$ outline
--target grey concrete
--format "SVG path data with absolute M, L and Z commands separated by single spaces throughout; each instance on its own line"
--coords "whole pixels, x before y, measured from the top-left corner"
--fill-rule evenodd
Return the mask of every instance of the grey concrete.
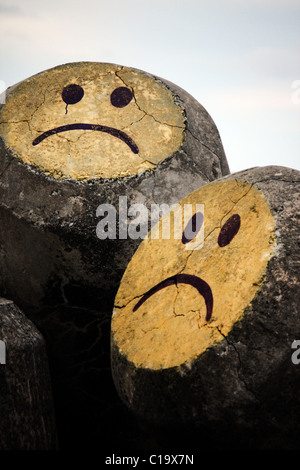
M 138 369 L 121 354 L 113 341 L 112 346 L 112 366 L 115 383 L 121 398 L 132 411 L 150 426 L 154 426 L 151 432 L 167 445 L 194 447 L 197 442 L 209 448 L 241 448 L 300 448 L 300 366 L 292 362 L 293 342 L 300 339 L 300 281 L 299 277 L 300 255 L 300 172 L 289 168 L 271 166 L 250 169 L 225 177 L 223 181 L 236 178 L 252 183 L 266 197 L 275 220 L 276 252 L 268 264 L 266 275 L 260 289 L 241 320 L 237 322 L 223 341 L 209 348 L 184 371 L 176 367 L 162 370 Z M 130 400 L 125 386 L 130 379 Z
M 41 334 L 12 301 L 0 297 L 0 337 L 5 347 L 5 363 L 0 363 L 0 450 L 57 450 L 57 438 L 53 404 L 52 392 L 48 361 L 46 344 Z
M 39 328 L 47 342 L 52 373 L 54 395 L 59 422 L 68 441 L 79 437 L 75 432 L 76 414 L 92 427 L 98 425 L 97 411 L 107 409 L 107 405 L 117 400 L 110 372 L 110 320 L 114 298 L 124 270 L 141 240 L 99 240 L 96 235 L 96 227 L 99 220 L 96 216 L 96 209 L 100 204 L 108 203 L 118 207 L 119 196 L 127 196 L 129 206 L 140 201 L 149 208 L 153 203 L 170 205 L 180 200 L 191 191 L 210 181 L 228 174 L 229 170 L 219 133 L 212 119 L 204 108 L 191 96 L 173 84 L 163 82 L 169 87 L 186 114 L 185 138 L 182 147 L 154 169 L 136 176 L 112 179 L 81 181 L 55 179 L 15 158 L 0 137 L 0 293 L 14 300 Z

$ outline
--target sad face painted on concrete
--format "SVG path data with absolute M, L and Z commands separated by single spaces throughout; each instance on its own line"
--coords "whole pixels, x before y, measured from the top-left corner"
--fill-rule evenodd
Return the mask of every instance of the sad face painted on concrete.
M 186 237 L 184 230 L 181 239 L 159 240 L 151 239 L 143 241 L 131 261 L 125 273 L 116 298 L 112 326 L 112 339 L 124 356 L 138 367 L 157 369 L 164 369 L 191 362 L 205 351 L 211 345 L 222 340 L 241 316 L 259 288 L 265 269 L 274 249 L 274 219 L 263 196 L 250 184 L 244 181 L 233 180 L 225 182 L 216 182 L 199 189 L 183 200 L 179 205 L 202 203 L 205 209 L 204 222 L 204 243 L 201 249 L 187 250 L 187 245 L 196 241 Z
M 185 117 L 183 110 L 175 102 L 171 92 L 159 81 L 149 74 L 133 69 L 111 64 L 99 63 L 77 63 L 64 65 L 45 71 L 30 78 L 8 91 L 7 99 L 1 115 L 1 132 L 7 144 L 21 160 L 57 178 L 70 178 L 78 180 L 84 180 L 92 178 L 111 178 L 138 174 L 145 170 L 153 168 L 180 147 L 184 139 Z
M 278 428 L 284 437 L 296 433 L 295 442 L 299 443 L 299 372 L 291 360 L 291 344 L 300 332 L 299 315 L 299 171 L 283 167 L 272 166 L 248 169 L 206 185 L 182 199 L 179 204 L 204 204 L 204 241 L 201 249 L 186 249 L 195 241 L 184 232 L 182 238 L 166 239 L 145 239 L 134 255 L 123 277 L 115 302 L 111 338 L 111 359 L 114 382 L 120 397 L 129 408 L 145 420 L 159 424 L 193 423 L 199 430 L 220 429 L 220 441 L 227 443 L 227 438 L 236 444 L 237 432 L 242 441 L 249 438 L 249 430 L 260 439 L 277 437 Z M 176 427 L 172 435 L 182 436 Z M 199 436 L 196 432 L 195 437 L 198 443 Z
M 99 416 L 104 408 L 109 409 L 114 397 L 109 369 L 110 318 L 114 300 L 122 275 L 141 239 L 130 238 L 102 239 L 97 238 L 96 227 L 99 221 L 96 208 L 105 204 L 117 209 L 120 197 L 127 197 L 128 205 L 143 204 L 149 209 L 152 204 L 175 204 L 195 188 L 230 172 L 218 130 L 208 112 L 190 95 L 176 85 L 145 72 L 121 65 L 85 62 L 57 66 L 28 78 L 7 90 L 6 103 L 0 106 L 0 246 L 1 250 L 0 289 L 19 304 L 46 334 L 49 346 L 53 388 L 59 402 L 61 431 L 71 443 L 83 437 L 77 433 L 78 427 L 89 430 L 84 437 L 89 444 L 99 426 Z M 102 425 L 105 439 L 108 426 Z M 75 424 L 70 426 L 70 413 Z M 91 387 L 96 382 L 100 387 Z

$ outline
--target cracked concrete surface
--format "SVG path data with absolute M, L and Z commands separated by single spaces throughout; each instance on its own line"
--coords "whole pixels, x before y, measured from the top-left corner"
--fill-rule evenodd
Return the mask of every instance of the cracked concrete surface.
M 109 64 L 82 63 L 64 65 L 37 75 L 8 89 L 6 105 L 0 107 L 1 124 L 0 147 L 0 210 L 2 223 L 0 227 L 0 291 L 16 302 L 47 336 L 54 388 L 64 410 L 71 410 L 74 421 L 72 440 L 81 418 L 74 411 L 87 412 L 89 437 L 98 426 L 98 420 L 105 403 L 111 402 L 115 390 L 108 372 L 110 367 L 109 352 L 110 322 L 114 300 L 123 272 L 142 239 L 97 239 L 96 228 L 100 218 L 95 214 L 100 204 L 112 204 L 118 210 L 120 196 L 127 196 L 127 204 L 142 203 L 150 210 L 151 204 L 173 204 L 204 184 L 230 172 L 216 125 L 203 107 L 183 91 L 159 78 L 133 69 Z M 47 144 L 46 156 L 39 153 L 34 163 L 29 162 L 33 139 L 48 129 L 65 124 L 86 122 L 86 117 L 101 120 L 100 124 L 117 128 L 126 132 L 136 141 L 139 134 L 144 138 L 138 142 L 140 153 L 118 154 L 127 145 L 112 136 L 90 131 L 76 130 L 49 136 L 33 148 Z M 132 101 L 123 108 L 111 110 L 110 95 L 115 88 L 125 86 L 134 92 Z M 69 104 L 67 114 L 61 91 L 71 83 L 79 84 L 84 90 L 84 97 L 73 105 Z M 93 154 L 98 160 L 100 140 L 105 149 L 98 174 L 93 165 Z M 159 136 L 167 149 L 168 137 L 170 132 L 173 148 L 164 153 L 162 144 L 154 139 Z M 148 149 L 162 151 L 161 158 L 150 153 Z M 95 377 L 101 388 L 90 388 L 89 383 L 95 383 Z M 75 147 L 80 147 L 80 152 L 72 152 Z M 80 428 L 87 429 L 82 422 Z M 109 157 L 104 156 L 107 149 Z
M 0 375 L 1 379 L 0 433 L 0 450 L 57 450 L 57 434 L 51 386 L 51 378 L 48 363 L 46 343 L 40 332 L 35 326 L 13 302 L 0 297 L 0 336 L 7 346 L 8 358 L 6 365 L 1 367 Z
M 274 251 L 274 222 L 266 201 L 253 185 L 237 180 L 225 182 L 215 182 L 205 186 L 184 199 L 179 205 L 200 203 L 204 205 L 204 246 L 198 250 L 186 250 L 180 240 L 144 240 L 133 257 L 124 275 L 116 298 L 112 326 L 112 333 L 114 340 L 122 352 L 137 366 L 158 369 L 179 366 L 185 362 L 190 362 L 203 353 L 210 345 L 220 341 L 227 335 L 235 322 L 239 319 L 261 285 L 265 268 Z M 178 274 L 189 274 L 197 276 L 207 282 L 212 289 L 214 301 L 213 314 L 209 322 L 205 321 L 206 309 L 204 298 L 191 286 L 177 284 L 169 286 L 156 293 L 150 298 L 134 313 L 133 308 L 143 295 L 162 281 Z M 220 229 L 227 219 L 236 211 L 241 217 L 241 228 L 230 244 L 225 247 L 218 246 L 217 240 Z M 163 224 L 164 218 L 158 223 Z
M 183 108 L 176 104 L 171 92 L 161 83 L 149 74 L 132 69 L 110 64 L 92 64 L 83 63 L 72 66 L 63 66 L 41 73 L 22 82 L 7 97 L 7 101 L 0 114 L 0 130 L 7 146 L 11 148 L 16 156 L 25 162 L 36 166 L 56 178 L 69 178 L 83 180 L 94 178 L 114 178 L 138 174 L 143 171 L 151 169 L 178 150 L 184 141 L 186 120 Z M 85 123 L 106 126 L 125 132 L 137 145 L 139 151 L 136 155 L 120 140 L 106 133 L 87 130 L 73 130 L 66 133 L 53 135 L 36 146 L 32 145 L 33 140 L 39 135 L 54 128 L 69 125 L 75 123 Z M 65 105 L 61 95 L 64 87 L 72 82 L 84 88 L 84 97 L 77 103 L 68 105 L 68 113 L 65 112 Z M 124 107 L 116 108 L 110 103 L 110 95 L 117 88 L 124 85 L 133 92 L 133 100 Z
M 291 345 L 294 339 L 300 336 L 299 309 L 299 256 L 300 176 L 297 170 L 271 166 L 263 168 L 254 168 L 228 176 L 201 188 L 198 193 L 203 195 L 208 188 L 231 182 L 233 188 L 242 181 L 247 183 L 235 195 L 220 191 L 211 202 L 215 221 L 210 216 L 210 212 L 205 204 L 205 238 L 204 249 L 187 254 L 183 264 L 181 254 L 170 246 L 169 256 L 178 259 L 177 271 L 175 262 L 164 271 L 166 260 L 162 249 L 156 253 L 161 255 L 162 274 L 154 272 L 152 282 L 158 282 L 166 276 L 166 271 L 195 273 L 207 280 L 214 294 L 214 310 L 210 323 L 199 322 L 199 309 L 195 307 L 199 294 L 186 286 L 167 287 L 174 291 L 171 297 L 165 290 L 156 293 L 145 308 L 139 321 L 143 326 L 144 338 L 146 330 L 143 319 L 152 316 L 155 328 L 150 342 L 136 342 L 136 351 L 130 350 L 130 344 L 120 341 L 122 327 L 129 325 L 133 331 L 140 325 L 132 316 L 130 309 L 136 302 L 128 303 L 128 310 L 117 309 L 115 316 L 120 318 L 116 325 L 121 328 L 112 334 L 112 365 L 114 381 L 120 395 L 127 406 L 147 422 L 165 425 L 180 423 L 194 424 L 199 431 L 211 426 L 234 439 L 233 429 L 243 439 L 255 436 L 268 446 L 279 435 L 284 439 L 296 435 L 294 442 L 299 443 L 300 427 L 299 373 L 291 360 Z M 163 341 L 159 344 L 154 337 L 165 324 L 173 337 L 178 332 L 168 326 L 172 316 L 182 311 L 176 307 L 180 295 L 187 300 L 181 304 L 186 307 L 185 315 L 176 319 L 180 338 L 188 351 L 191 342 L 195 342 L 197 351 L 193 359 L 183 362 L 179 343 Z M 220 228 L 234 212 L 242 216 L 240 229 L 228 246 L 215 249 Z M 194 314 L 194 330 L 208 330 L 220 336 L 211 336 L 207 349 L 202 349 L 203 340 L 187 334 L 184 325 L 185 317 Z M 134 279 L 134 270 L 138 279 L 143 274 L 137 265 L 128 277 L 124 275 L 122 285 L 126 280 L 127 288 L 137 293 L 140 284 Z M 142 244 L 138 251 L 147 263 L 149 273 L 160 261 L 157 257 L 150 255 L 152 244 L 142 253 Z M 169 302 L 171 308 L 164 324 L 154 323 Z M 174 344 L 174 361 L 168 363 L 165 348 L 171 349 Z M 147 292 L 150 282 L 146 279 L 139 293 Z M 231 312 L 236 309 L 242 313 L 234 319 Z M 139 351 L 148 347 L 148 357 Z M 123 288 L 118 299 L 126 297 Z M 160 356 L 161 363 L 152 359 Z M 133 337 L 129 333 L 128 337 L 132 343 Z M 195 302 L 189 303 L 194 294 Z M 247 223 L 248 215 L 253 223 Z M 248 293 L 242 290 L 248 285 Z M 265 244 L 258 245 L 264 238 Z M 252 196 L 259 193 L 258 199 Z M 237 298 L 243 299 L 240 305 Z M 207 265 L 202 258 L 207 258 Z

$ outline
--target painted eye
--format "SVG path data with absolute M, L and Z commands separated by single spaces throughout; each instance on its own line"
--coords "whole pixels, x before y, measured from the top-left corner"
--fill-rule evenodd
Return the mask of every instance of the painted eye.
M 129 88 L 125 87 L 118 87 L 111 93 L 111 97 L 110 97 L 112 105 L 119 108 L 123 108 L 129 104 L 133 97 L 133 93 L 132 92 Z
M 70 84 L 65 87 L 64 88 L 62 92 L 62 98 L 64 102 L 68 105 L 75 104 L 79 102 L 82 98 L 84 94 L 84 91 L 82 87 L 78 85 L 74 84 Z
M 186 244 L 195 238 L 199 232 L 203 224 L 204 217 L 202 213 L 200 212 L 196 212 L 191 218 L 187 224 L 183 232 L 182 236 L 182 240 L 181 240 L 183 244 Z
M 237 233 L 238 233 L 240 227 L 241 221 L 240 217 L 238 214 L 234 214 L 225 222 L 220 231 L 218 239 L 218 243 L 220 247 L 223 247 L 229 244 Z

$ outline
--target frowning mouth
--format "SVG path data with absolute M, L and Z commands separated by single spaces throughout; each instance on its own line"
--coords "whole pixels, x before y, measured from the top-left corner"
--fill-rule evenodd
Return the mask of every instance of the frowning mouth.
M 139 153 L 138 147 L 134 141 L 124 132 L 120 130 L 110 127 L 96 124 L 76 123 L 66 125 L 57 127 L 53 129 L 47 131 L 41 134 L 33 140 L 32 145 L 36 146 L 45 139 L 52 135 L 67 131 L 74 130 L 89 130 L 98 131 L 102 132 L 107 133 L 123 141 L 131 150 L 135 154 Z
M 193 275 L 185 274 L 178 274 L 166 279 L 150 289 L 148 292 L 146 292 L 133 308 L 133 311 L 135 311 L 148 299 L 153 295 L 159 291 L 171 285 L 176 285 L 180 283 L 188 284 L 197 289 L 199 293 L 204 299 L 206 306 L 206 321 L 209 321 L 212 315 L 213 307 L 213 297 L 211 289 L 209 285 L 205 281 L 198 277 Z

